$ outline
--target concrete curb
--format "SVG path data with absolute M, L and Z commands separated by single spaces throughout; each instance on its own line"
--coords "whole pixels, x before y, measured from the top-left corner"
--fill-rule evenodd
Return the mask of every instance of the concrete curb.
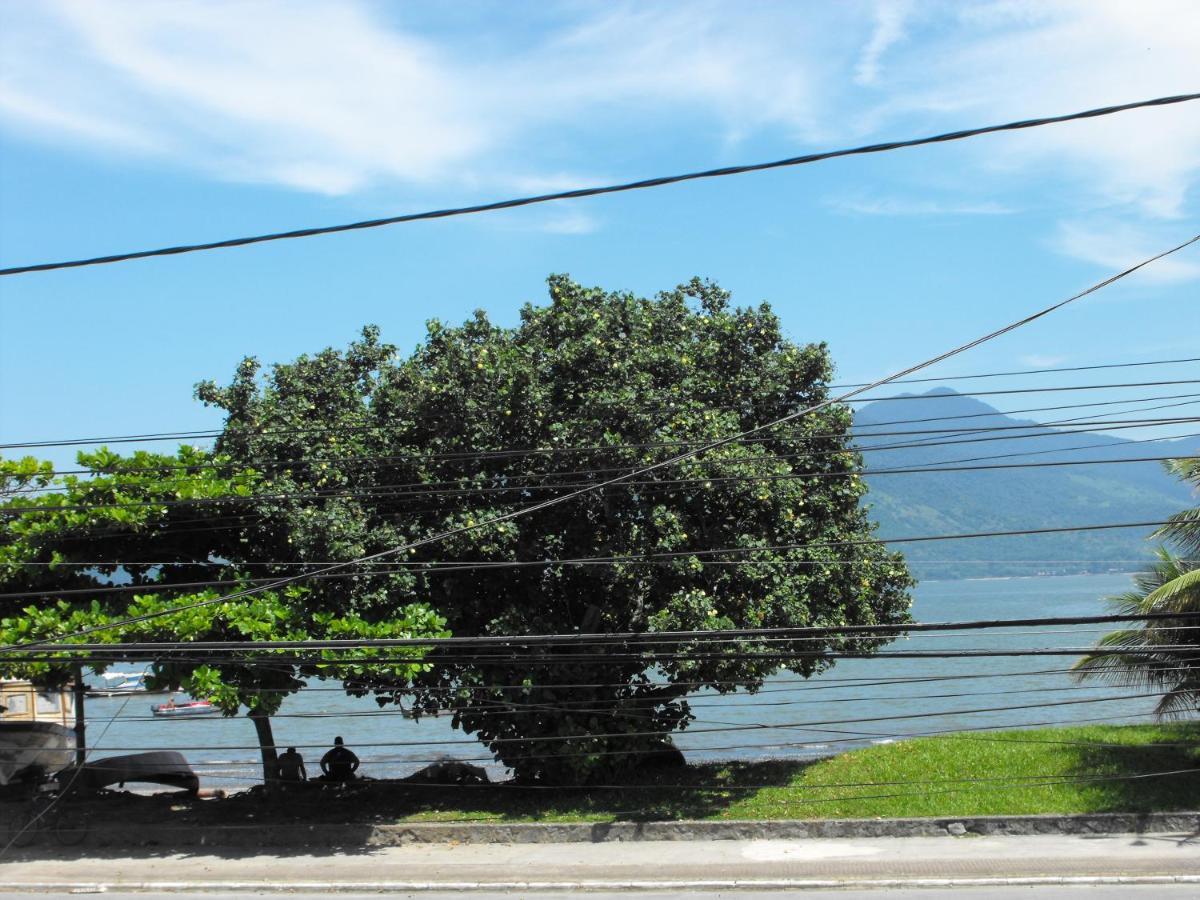
M 90 833 L 80 847 L 224 847 L 228 848 L 385 847 L 413 844 L 586 843 L 633 841 L 694 841 L 835 838 L 925 837 L 979 835 L 1097 835 L 1200 831 L 1200 812 L 1179 813 L 1056 815 L 846 820 L 714 821 L 669 821 L 590 823 L 410 823 L 387 825 L 264 824 L 219 826 L 131 825 Z
M 1200 884 L 1200 875 L 1147 875 L 1143 876 L 1040 876 L 997 878 L 791 879 L 692 880 L 683 881 L 623 880 L 497 882 L 271 882 L 267 881 L 117 882 L 10 882 L 0 886 L 0 893 L 104 893 L 109 891 L 159 893 L 390 893 L 523 891 L 534 892 L 643 891 L 790 890 L 938 888 L 994 887 Z

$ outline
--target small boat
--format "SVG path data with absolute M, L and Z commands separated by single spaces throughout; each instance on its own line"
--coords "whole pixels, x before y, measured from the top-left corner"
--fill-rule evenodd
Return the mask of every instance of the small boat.
M 145 672 L 107 672 L 99 674 L 104 684 L 87 686 L 86 695 L 90 697 L 108 697 L 133 693 L 147 693 L 148 690 L 144 682 Z
M 431 711 L 427 710 L 415 709 L 401 706 L 400 711 L 403 718 L 410 719 L 418 719 L 428 717 L 436 717 L 440 716 L 442 711 L 438 708 Z
M 82 778 L 82 786 L 94 791 L 115 784 L 123 787 L 126 782 L 137 782 L 158 784 L 183 789 L 194 795 L 199 789 L 199 779 L 182 754 L 176 751 L 152 751 L 123 756 L 110 757 L 86 763 L 79 774 Z
M 75 756 L 76 734 L 69 725 L 74 719 L 74 704 L 70 686 L 57 689 L 39 689 L 27 680 L 0 678 L 0 789 L 11 783 L 54 773 L 72 764 Z
M 166 703 L 150 705 L 153 716 L 167 718 L 178 718 L 216 714 L 221 711 L 208 700 L 194 700 L 181 703 L 176 703 L 172 700 Z
M 54 773 L 71 765 L 75 757 L 76 737 L 73 730 L 54 722 L 24 721 L 0 722 L 0 787 L 7 785 L 32 771 Z

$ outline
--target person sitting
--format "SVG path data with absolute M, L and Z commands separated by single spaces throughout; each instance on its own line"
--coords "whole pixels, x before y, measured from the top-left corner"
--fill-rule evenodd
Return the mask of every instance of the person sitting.
M 342 783 L 353 781 L 360 762 L 357 756 L 344 745 L 343 738 L 339 736 L 334 738 L 334 745 L 322 758 L 320 764 L 323 773 L 322 780 L 333 782 Z
M 277 766 L 279 781 L 286 783 L 299 783 L 307 780 L 307 775 L 302 756 L 297 751 L 295 747 L 290 747 L 278 757 Z

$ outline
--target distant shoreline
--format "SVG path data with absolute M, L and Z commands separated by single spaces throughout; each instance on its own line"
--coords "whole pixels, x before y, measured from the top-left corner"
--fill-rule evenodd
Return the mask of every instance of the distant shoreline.
M 956 578 L 918 578 L 918 583 L 980 582 L 985 581 L 1020 580 L 1027 579 L 1064 578 L 1114 576 L 1121 575 L 1132 576 L 1137 575 L 1142 569 L 1129 570 L 1048 574 L 1015 575 L 975 576 Z

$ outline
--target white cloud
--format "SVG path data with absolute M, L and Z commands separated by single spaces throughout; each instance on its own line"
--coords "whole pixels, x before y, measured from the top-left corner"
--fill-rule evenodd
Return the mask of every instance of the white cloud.
M 1200 5 L 1191 0 L 1058 0 L 996 0 L 974 3 L 898 0 L 836 4 L 728 4 L 705 0 L 683 2 L 532 5 L 485 28 L 461 15 L 423 32 L 404 24 L 407 8 L 358 0 L 174 0 L 170 3 L 46 0 L 37 4 L 5 4 L 0 59 L 0 123 L 87 152 L 137 153 L 219 179 L 257 182 L 341 195 L 383 184 L 477 195 L 533 192 L 626 177 L 615 162 L 602 173 L 584 171 L 594 157 L 631 161 L 641 175 L 644 144 L 662 147 L 683 139 L 699 144 L 695 159 L 718 154 L 748 138 L 767 136 L 792 146 L 826 146 L 1071 110 L 1194 89 L 1200 56 Z M 980 139 L 954 151 L 956 183 L 993 188 L 964 202 L 950 179 L 920 200 L 850 200 L 857 213 L 876 215 L 1000 215 L 1036 176 L 1082 209 L 1092 205 L 1132 211 L 1145 221 L 1183 216 L 1200 167 L 1200 115 L 1184 106 Z
M 569 236 L 591 234 L 600 229 L 600 221 L 582 209 L 565 205 L 566 201 L 519 210 L 512 216 L 494 218 L 489 220 L 491 227 L 509 231 L 536 232 L 548 234 Z
M 862 215 L 885 216 L 949 216 L 1004 215 L 1014 213 L 1014 209 L 1000 203 L 991 201 L 969 202 L 956 202 L 927 199 L 917 199 L 898 197 L 857 197 L 834 198 L 828 205 L 839 211 Z
M 911 3 L 906 0 L 880 0 L 875 7 L 873 32 L 869 41 L 863 49 L 855 70 L 855 80 L 858 84 L 868 86 L 877 84 L 882 58 L 886 51 L 906 37 L 904 24 L 911 11 Z
M 1065 356 L 1041 354 L 1030 354 L 1019 357 L 1020 364 L 1028 367 L 1041 368 L 1046 368 L 1059 366 L 1068 359 Z
M 7 35 L 0 74 L 0 112 L 6 124 L 52 140 L 143 152 L 226 179 L 255 181 L 332 194 L 346 193 L 382 181 L 463 188 L 579 185 L 597 176 L 567 179 L 532 153 L 547 135 L 559 145 L 563 128 L 602 128 L 604 122 L 660 122 L 663 111 L 716 117 L 725 137 L 777 126 L 796 134 L 816 131 L 818 92 L 803 44 L 815 42 L 816 28 L 797 15 L 778 28 L 758 15 L 729 18 L 716 6 L 605 7 L 564 27 L 520 36 L 525 45 L 485 44 L 480 53 L 465 42 L 419 36 L 380 19 L 383 9 L 354 0 L 333 4 L 311 0 L 175 0 L 171 3 L 137 4 L 91 0 L 48 0 L 41 4 L 5 9 Z
M 1161 251 L 1171 244 L 1172 239 L 1127 223 L 1098 223 L 1062 222 L 1053 241 L 1054 248 L 1065 255 L 1100 266 L 1113 272 L 1121 270 Z M 1175 283 L 1200 278 L 1200 265 L 1182 256 L 1174 256 L 1159 260 L 1139 271 L 1136 277 L 1159 283 Z
M 343 193 L 381 176 L 417 179 L 435 177 L 487 148 L 495 133 L 479 124 L 454 71 L 435 48 L 413 38 L 379 29 L 355 6 L 314 3 L 202 3 L 182 1 L 158 4 L 97 3 L 60 0 L 40 6 L 43 13 L 19 23 L 24 33 L 8 42 L 0 95 L 11 115 L 13 98 L 22 96 L 68 121 L 84 124 L 82 132 L 91 141 L 125 143 L 124 133 L 146 135 L 140 146 L 221 177 L 278 183 L 313 191 Z M 42 131 L 55 125 L 16 113 L 22 124 Z M 41 51 L 47 44 L 60 47 L 55 57 Z M 100 122 L 109 130 L 86 125 Z
M 552 234 L 577 235 L 592 233 L 598 229 L 598 221 L 593 217 L 579 210 L 574 210 L 554 214 L 548 217 L 540 229 Z
M 958 121 L 984 122 L 1023 118 L 1195 91 L 1200 67 L 1200 5 L 1188 0 L 1156 0 L 1152 3 L 1131 3 L 1126 0 L 997 0 L 987 3 L 943 7 L 950 14 L 939 21 L 938 38 L 906 46 L 906 57 L 892 61 L 894 95 L 889 103 L 892 114 L 955 112 Z M 1200 117 L 1193 108 L 1178 107 L 1141 111 L 984 139 L 971 147 L 994 171 L 1015 174 L 1039 172 L 1084 189 L 1087 202 L 1128 206 L 1147 218 L 1181 217 L 1188 192 L 1200 170 Z

